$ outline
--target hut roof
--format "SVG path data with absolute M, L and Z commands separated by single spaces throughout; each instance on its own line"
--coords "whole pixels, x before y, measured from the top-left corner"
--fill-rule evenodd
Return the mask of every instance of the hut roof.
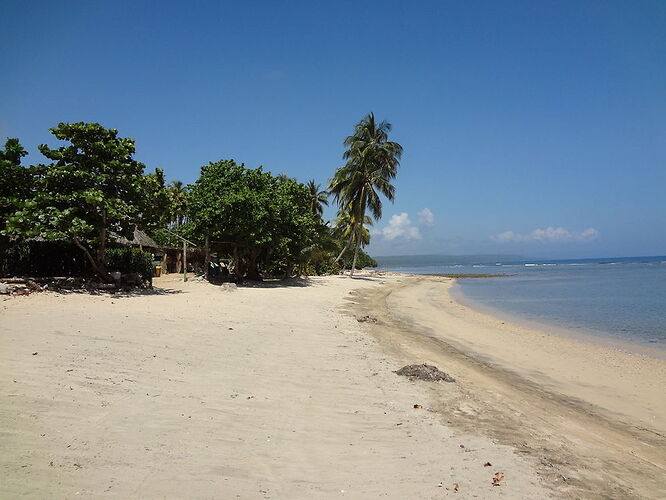
M 121 245 L 130 246 L 139 246 L 153 248 L 163 248 L 158 244 L 144 232 L 135 227 L 132 240 L 130 240 L 111 231 L 109 235 L 112 240 Z M 53 241 L 68 241 L 64 238 L 55 240 L 48 240 L 41 236 L 37 236 L 26 239 L 28 241 L 42 242 Z
M 132 241 L 126 238 L 113 233 L 111 236 L 116 242 L 122 245 L 133 246 L 138 246 L 154 248 L 159 248 L 158 244 L 144 232 L 135 227 Z

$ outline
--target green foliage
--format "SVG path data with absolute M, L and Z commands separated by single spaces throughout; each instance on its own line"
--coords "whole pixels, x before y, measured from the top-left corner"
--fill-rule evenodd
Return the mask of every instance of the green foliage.
M 379 194 L 383 195 L 390 201 L 394 200 L 395 189 L 390 181 L 395 178 L 403 150 L 400 144 L 388 140 L 388 134 L 392 128 L 391 124 L 387 122 L 377 123 L 372 112 L 359 122 L 355 127 L 354 133 L 346 138 L 344 142 L 348 149 L 344 152 L 343 157 L 346 161 L 345 165 L 337 169 L 329 189 L 339 203 L 341 207 L 346 207 L 360 219 L 364 216 L 367 207 L 376 220 L 380 219 L 382 215 L 382 205 Z
M 198 241 L 194 229 L 194 224 L 190 221 L 177 226 L 170 227 L 168 230 L 165 228 L 161 228 L 156 230 L 151 233 L 151 236 L 158 245 L 162 246 L 182 248 L 182 240 L 175 235 L 177 235 L 195 243 L 204 244 Z
M 151 254 L 134 247 L 120 247 L 118 248 L 108 248 L 106 251 L 106 258 L 107 268 L 111 271 L 118 271 L 122 273 L 131 273 L 136 272 L 141 276 L 144 281 L 150 281 L 153 275 L 153 263 Z
M 321 185 L 316 183 L 314 179 L 311 179 L 306 185 L 309 193 L 311 206 L 311 210 L 314 215 L 321 217 L 323 214 L 323 207 L 324 205 L 328 206 L 328 192 L 321 189 Z
M 136 222 L 147 209 L 146 197 L 160 182 L 157 175 L 147 183 L 143 176 L 144 165 L 132 158 L 136 148 L 133 139 L 119 137 L 116 129 L 107 129 L 96 123 L 80 123 L 69 124 L 62 123 L 50 130 L 56 138 L 70 144 L 54 149 L 42 144 L 38 150 L 53 163 L 33 167 L 33 189 L 30 197 L 23 201 L 17 211 L 8 218 L 7 233 L 29 237 L 38 236 L 48 240 L 70 239 L 82 248 L 97 271 L 103 274 L 105 245 L 110 230 L 131 240 Z M 96 249 L 95 257 L 88 252 L 91 247 Z
M 392 197 L 392 187 L 381 183 L 394 176 L 397 159 L 393 164 L 387 155 L 393 144 L 386 141 L 387 124 L 374 125 L 374 116 L 368 115 L 348 140 L 347 164 L 336 172 L 333 194 L 346 210 L 339 213 L 335 229 L 322 222 L 323 207 L 328 204 L 328 194 L 313 179 L 305 185 L 284 175 L 275 176 L 260 167 L 252 170 L 231 160 L 213 162 L 203 167 L 197 183 L 187 187 L 177 180 L 166 186 L 162 169 L 144 175 L 145 165 L 133 159 L 135 144 L 133 139 L 119 137 L 116 129 L 107 129 L 96 123 L 61 123 L 51 130 L 56 139 L 66 142 L 60 147 L 39 146 L 40 151 L 51 163 L 21 167 L 21 158 L 27 154 L 17 139 L 8 139 L 0 153 L 0 233 L 4 238 L 0 242 L 5 265 L 18 257 L 22 268 L 45 273 L 54 268 L 53 262 L 34 266 L 34 259 L 51 248 L 63 255 L 57 272 L 75 274 L 93 269 L 102 277 L 109 278 L 106 268 L 123 272 L 139 272 L 145 280 L 153 276 L 150 255 L 133 248 L 106 249 L 113 234 L 132 240 L 135 225 L 148 232 L 160 245 L 181 247 L 182 242 L 173 233 L 201 245 L 208 241 L 212 250 L 234 259 L 237 274 L 256 279 L 261 273 L 279 276 L 338 272 L 340 257 L 347 265 L 353 247 L 366 246 L 370 237 L 367 227 L 372 221 L 363 214 L 367 205 L 375 216 L 379 214 L 368 187 Z M 362 252 L 356 267 L 372 266 L 374 261 Z M 399 158 L 399 150 L 393 148 L 393 158 Z
M 175 228 L 186 222 L 187 208 L 187 200 L 188 194 L 187 187 L 185 187 L 181 181 L 172 181 L 168 187 L 169 203 L 169 220 Z
M 262 168 L 249 169 L 230 160 L 221 160 L 202 167 L 199 179 L 190 188 L 188 199 L 189 213 L 199 242 L 208 237 L 212 246 L 217 246 L 227 251 L 235 258 L 238 274 L 257 279 L 262 268 L 272 274 L 289 273 L 302 259 L 302 251 L 316 239 L 320 218 L 311 213 L 311 199 L 307 188 L 302 184 L 285 176 L 274 176 L 269 172 L 264 172 Z
M 354 133 L 346 138 L 344 143 L 347 148 L 342 157 L 346 160 L 345 165 L 337 169 L 330 183 L 329 189 L 341 208 L 350 212 L 357 227 L 355 231 L 357 235 L 355 245 L 357 254 L 361 244 L 361 227 L 365 218 L 366 209 L 369 209 L 373 217 L 378 221 L 382 215 L 382 205 L 380 194 L 393 201 L 395 194 L 395 189 L 391 182 L 396 176 L 403 150 L 400 144 L 388 140 L 388 134 L 393 127 L 387 122 L 377 123 L 373 113 L 370 113 L 355 126 Z M 352 277 L 355 266 L 352 264 Z
M 162 169 L 156 168 L 154 173 L 150 173 L 144 176 L 141 183 L 141 192 L 138 198 L 137 202 L 140 214 L 140 228 L 150 232 L 164 226 L 169 217 L 171 200 L 169 191 L 165 186 L 164 173 Z
M 367 226 L 372 226 L 374 221 L 368 216 L 364 216 L 363 224 L 358 224 L 355 217 L 351 212 L 344 210 L 339 210 L 335 222 L 334 234 L 341 239 L 345 241 L 349 241 L 354 247 L 358 241 L 363 248 L 370 243 L 371 234 Z
M 359 249 L 358 255 L 356 263 L 356 269 L 361 269 L 369 267 L 373 268 L 378 266 L 376 260 L 369 256 L 363 249 Z M 350 269 L 352 265 L 353 257 L 353 253 L 354 252 L 350 251 L 345 254 L 341 260 L 344 268 Z
M 4 149 L 0 150 L 0 231 L 4 231 L 6 221 L 18 208 L 23 201 L 29 196 L 32 184 L 32 176 L 31 169 L 21 166 L 21 158 L 27 155 L 27 153 L 16 138 L 8 138 L 5 144 Z

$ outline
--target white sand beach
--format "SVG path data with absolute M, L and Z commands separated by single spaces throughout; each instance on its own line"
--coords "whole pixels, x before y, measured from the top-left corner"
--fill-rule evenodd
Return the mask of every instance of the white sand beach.
M 311 278 L 306 286 L 271 284 L 226 291 L 204 282 L 183 282 L 172 274 L 155 280 L 155 293 L 120 295 L 42 293 L 0 301 L 0 465 L 2 469 L 1 498 L 319 498 L 658 498 L 666 496 L 664 437 L 664 362 L 538 334 L 475 312 L 449 299 L 450 280 L 374 274 L 351 280 L 340 276 Z M 456 383 L 411 381 L 392 372 L 405 364 L 429 362 L 456 377 Z M 498 471 L 504 475 L 497 487 L 492 480 Z M 367 314 L 372 321 L 356 321 Z

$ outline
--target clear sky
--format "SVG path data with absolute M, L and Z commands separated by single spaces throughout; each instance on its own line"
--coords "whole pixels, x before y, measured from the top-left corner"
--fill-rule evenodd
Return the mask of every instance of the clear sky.
M 0 34 L 0 139 L 17 136 L 30 152 L 26 162 L 44 161 L 35 148 L 40 143 L 54 143 L 47 129 L 61 121 L 97 121 L 137 140 L 137 158 L 152 168 L 163 167 L 169 180 L 195 181 L 200 165 L 226 157 L 306 181 L 312 177 L 324 184 L 341 162 L 342 140 L 369 110 L 394 124 L 392 137 L 405 148 L 394 204 L 386 203 L 384 219 L 376 223 L 371 252 L 376 255 L 423 253 L 517 253 L 532 257 L 566 257 L 666 255 L 666 1 L 361 2 L 357 1 L 247 2 L 92 1 L 34 2 L 0 0 L 3 24 Z

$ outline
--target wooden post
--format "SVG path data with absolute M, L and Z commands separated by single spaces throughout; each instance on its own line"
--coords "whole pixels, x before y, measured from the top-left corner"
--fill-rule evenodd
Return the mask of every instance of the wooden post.
M 204 271 L 204 275 L 205 279 L 209 279 L 210 254 L 209 238 L 210 237 L 206 236 L 205 241 L 205 254 Z
M 185 283 L 188 279 L 187 274 L 187 259 L 186 255 L 187 249 L 187 244 L 185 240 L 183 240 L 183 274 Z

